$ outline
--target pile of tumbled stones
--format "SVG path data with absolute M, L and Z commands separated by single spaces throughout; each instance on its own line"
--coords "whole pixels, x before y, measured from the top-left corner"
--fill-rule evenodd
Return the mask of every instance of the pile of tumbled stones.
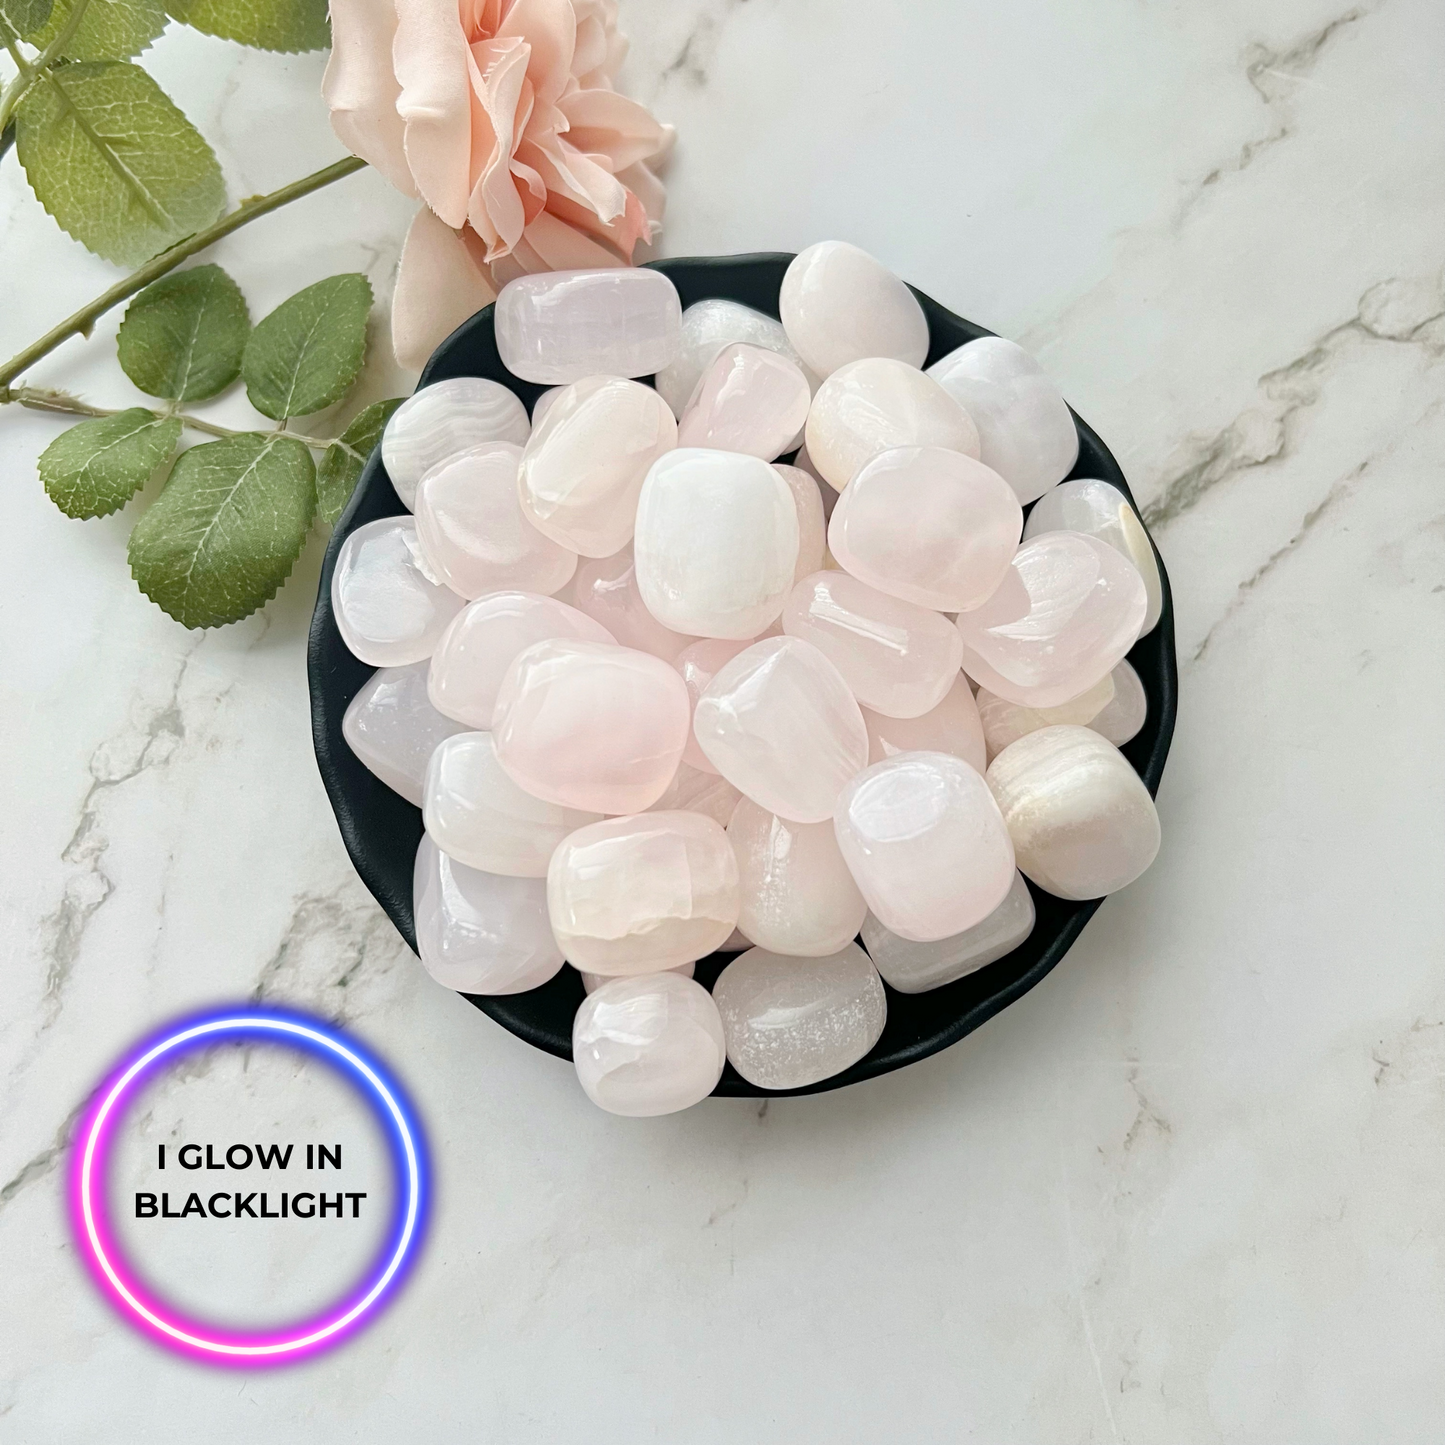
M 424 810 L 413 892 L 419 955 L 436 980 L 471 995 L 532 990 L 572 964 L 587 988 L 572 1031 L 576 1071 L 589 1097 L 619 1115 L 661 1115 L 709 1095 L 728 1060 L 753 1085 L 789 1090 L 827 1079 L 867 1055 L 884 1029 L 887 985 L 912 994 L 948 984 L 1019 947 L 1035 924 L 1027 879 L 1060 899 L 1094 899 L 1131 883 L 1155 858 L 1160 830 L 1151 796 L 1119 748 L 1143 727 L 1146 695 L 1124 654 L 1160 618 L 1161 581 L 1149 539 L 1122 492 L 1100 479 L 1063 482 L 1078 458 L 1077 429 L 1056 386 L 1018 345 L 992 336 L 959 347 L 925 370 L 929 325 L 910 289 L 871 256 L 843 242 L 820 242 L 796 257 L 782 282 L 779 321 L 727 300 L 682 307 L 672 281 L 652 269 L 614 269 L 521 276 L 503 289 L 494 308 L 498 354 L 514 377 L 547 386 L 530 415 L 511 389 L 470 376 L 429 384 L 394 413 L 381 446 L 388 475 L 409 513 L 357 527 L 339 551 L 332 592 L 336 622 L 353 654 L 380 669 L 351 703 L 343 727 L 352 750 L 380 779 Z M 692 978 L 695 961 L 719 951 L 736 953 L 710 992 Z

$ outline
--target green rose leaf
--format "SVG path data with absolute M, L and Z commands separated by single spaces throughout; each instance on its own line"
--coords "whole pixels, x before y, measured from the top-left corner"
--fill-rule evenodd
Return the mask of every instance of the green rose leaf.
M 249 312 L 239 287 L 219 266 L 205 265 L 165 276 L 140 292 L 128 307 L 117 338 L 120 365 L 135 385 L 148 395 L 180 401 L 194 401 L 212 397 L 237 378 L 250 329 Z
M 18 109 L 17 153 L 35 194 L 63 229 L 100 256 L 122 266 L 136 267 L 161 250 L 213 222 L 225 206 L 225 192 L 219 165 L 209 146 L 145 71 L 130 63 L 108 61 L 59 66 L 31 89 Z
M 43 27 L 50 16 L 52 5 L 51 0 L 0 0 L 0 38 L 12 43 Z
M 257 325 L 246 347 L 241 369 L 251 403 L 265 415 L 278 420 L 312 414 L 339 401 L 359 371 L 364 358 L 367 320 L 372 303 L 372 287 L 362 274 L 343 274 L 318 282 L 288 299 Z
M 386 423 L 403 399 L 397 398 L 376 403 L 363 410 L 324 454 L 317 472 L 318 515 L 332 525 L 338 521 L 356 487 L 367 459 L 379 441 Z
M 315 468 L 308 448 L 293 438 L 247 433 L 191 448 L 177 462 L 163 491 L 141 518 L 131 534 L 128 551 L 132 574 L 142 591 L 178 622 L 193 628 L 218 626 L 245 618 L 273 597 L 292 569 L 316 512 Z
M 47 494 L 66 515 L 80 519 L 105 516 L 121 508 L 174 453 L 183 426 L 178 418 L 159 419 L 144 408 L 132 408 L 109 417 L 85 421 L 66 430 L 49 445 L 39 458 L 38 469 Z
M 77 29 L 63 47 L 62 57 L 71 60 L 122 60 L 131 58 L 144 50 L 164 31 L 168 18 L 161 0 L 90 0 Z M 42 49 L 56 37 L 69 20 L 74 0 L 54 0 L 53 8 L 46 6 L 48 17 L 24 35 L 28 42 Z
M 331 44 L 326 0 L 167 0 L 167 8 L 174 18 L 204 33 L 269 51 L 298 52 L 326 48 Z

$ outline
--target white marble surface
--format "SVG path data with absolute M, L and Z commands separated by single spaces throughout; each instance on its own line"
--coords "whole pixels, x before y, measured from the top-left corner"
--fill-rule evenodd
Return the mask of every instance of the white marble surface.
M 827 235 L 856 241 L 955 309 L 1032 347 L 1119 456 L 1153 524 L 1175 583 L 1184 702 L 1159 801 L 1166 843 L 1153 871 L 1107 905 L 1045 984 L 956 1048 L 899 1074 L 820 1099 L 711 1103 L 678 1117 L 637 1122 L 595 1111 L 567 1069 L 507 1035 L 426 977 L 349 869 L 310 755 L 303 649 L 321 544 L 266 615 L 214 634 L 188 635 L 135 593 L 123 560 L 130 515 L 79 525 L 50 507 L 32 472 L 53 420 L 0 415 L 6 575 L 0 594 L 5 733 L 0 1134 L 0 1439 L 19 1442 L 595 1441 L 1302 1442 L 1435 1441 L 1445 1400 L 1445 987 L 1441 942 L 1445 377 L 1445 94 L 1438 83 L 1445 15 L 1434 0 L 1161 3 L 949 0 L 627 0 L 628 86 L 680 129 L 665 250 L 675 254 L 797 247 Z M 59 1167 L 73 1111 L 105 1062 L 143 1028 L 189 1004 L 244 996 L 291 1000 L 345 1019 L 404 1070 L 429 1120 L 440 1170 L 439 1213 L 424 1262 L 395 1309 L 343 1352 L 280 1374 L 217 1374 L 167 1358 L 116 1322 L 82 1277 L 62 1218 Z M 219 148 L 233 196 L 270 188 L 336 154 L 316 96 L 322 59 L 266 57 L 181 33 L 157 46 L 155 68 Z M 332 270 L 362 267 L 386 290 L 410 207 L 368 174 L 242 232 L 217 249 L 259 310 Z M 12 156 L 0 168 L 6 354 L 108 283 L 112 272 L 59 235 L 25 193 Z M 88 346 L 74 341 L 35 374 L 115 405 L 128 399 L 108 350 L 115 316 Z

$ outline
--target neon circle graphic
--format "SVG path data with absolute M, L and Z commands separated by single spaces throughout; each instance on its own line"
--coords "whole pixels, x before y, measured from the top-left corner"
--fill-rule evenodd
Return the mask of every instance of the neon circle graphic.
M 248 1367 L 293 1362 L 337 1345 L 354 1333 L 399 1286 L 420 1242 L 426 1215 L 429 1170 L 423 1133 L 406 1096 L 378 1060 L 351 1039 L 321 1021 L 283 1010 L 242 1007 L 197 1015 L 176 1021 L 132 1050 L 98 1089 L 84 1115 L 71 1156 L 69 1197 L 73 1221 L 83 1258 L 103 1291 L 123 1314 L 170 1350 L 213 1363 Z M 182 1055 L 213 1043 L 241 1038 L 305 1051 L 345 1076 L 363 1096 L 386 1136 L 398 1197 L 383 1244 L 359 1284 L 321 1314 L 289 1327 L 256 1332 L 228 1331 L 190 1319 L 156 1297 L 134 1276 L 117 1244 L 105 1207 L 104 1181 L 124 1101 L 132 1091 Z

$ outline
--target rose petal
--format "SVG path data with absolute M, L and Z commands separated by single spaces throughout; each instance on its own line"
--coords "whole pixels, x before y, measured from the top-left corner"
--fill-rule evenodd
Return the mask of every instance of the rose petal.
M 566 139 L 581 152 L 608 157 L 610 171 L 615 171 L 658 154 L 667 143 L 664 129 L 643 106 L 611 90 L 579 88 L 565 95 L 558 103 L 571 124 Z
M 583 269 L 617 266 L 624 264 L 617 256 L 548 211 L 544 211 L 529 225 L 514 252 L 517 258 L 529 271 Z
M 529 49 L 525 41 L 511 37 L 474 44 L 471 49 L 473 90 L 476 97 L 473 131 L 474 157 L 489 135 L 493 141 L 468 200 L 467 220 L 487 244 L 487 261 L 496 259 L 519 240 L 527 223 L 525 209 L 512 175 L 511 164 L 520 127 L 532 110 L 528 72 Z
M 664 217 L 666 205 L 666 187 L 645 162 L 638 162 L 617 172 L 616 179 L 638 198 L 652 227 L 654 235 L 647 239 L 653 239 L 659 224 Z
M 440 342 L 478 310 L 495 300 L 495 290 L 476 262 L 463 236 L 445 225 L 424 205 L 414 218 L 403 247 L 392 306 L 392 345 L 399 364 L 419 371 Z
M 398 23 L 392 51 L 394 70 L 401 89 L 396 107 L 405 123 L 404 147 L 408 165 L 420 194 L 443 221 L 453 227 L 461 227 L 467 214 L 472 133 L 470 67 L 470 54 L 455 0 L 405 0 L 398 6 Z
M 392 0 L 348 0 L 337 5 L 332 16 L 332 50 L 322 82 L 322 95 L 330 110 L 333 130 L 348 150 L 372 164 L 395 188 L 412 197 L 417 194 L 403 149 L 403 123 L 396 109 L 400 89 L 392 70 L 392 42 L 398 21 Z
M 517 0 L 496 32 L 497 39 L 515 37 L 525 40 L 531 50 L 528 74 L 540 106 L 551 107 L 562 93 L 570 74 L 576 39 L 576 15 L 571 0 Z

